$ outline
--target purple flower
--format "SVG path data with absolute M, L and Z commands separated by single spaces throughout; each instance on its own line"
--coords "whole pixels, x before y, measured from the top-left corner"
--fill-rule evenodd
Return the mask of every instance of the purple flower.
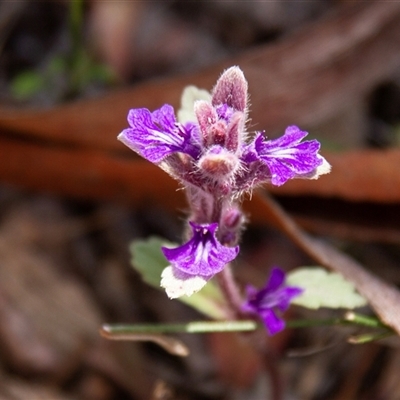
M 226 264 L 233 260 L 237 255 L 239 250 L 239 246 L 233 247 L 227 247 L 222 245 L 217 239 L 215 235 L 218 225 L 217 223 L 205 224 L 199 225 L 193 222 L 189 222 L 192 229 L 193 235 L 189 241 L 181 246 L 173 249 L 163 247 L 162 250 L 165 256 L 173 267 L 189 275 L 194 276 L 211 277 L 222 270 Z
M 284 184 L 287 180 L 298 177 L 306 176 L 311 173 L 323 164 L 324 160 L 318 153 L 320 146 L 319 142 L 315 140 L 300 142 L 308 133 L 300 130 L 297 126 L 289 126 L 282 137 L 274 140 L 266 140 L 261 132 L 259 133 L 251 144 L 245 150 L 245 155 L 244 159 L 249 162 L 258 160 L 266 164 L 270 172 L 271 178 L 271 183 L 278 186 Z
M 173 107 L 167 104 L 151 113 L 147 108 L 131 109 L 128 115 L 128 121 L 130 128 L 123 130 L 118 137 L 123 143 L 146 159 L 154 163 L 159 163 L 166 157 L 175 152 L 180 152 L 188 154 L 195 158 L 200 154 L 200 139 L 198 129 L 196 125 L 190 123 L 183 125 L 176 122 L 174 111 Z
M 267 330 L 272 335 L 273 335 L 283 330 L 285 326 L 285 322 L 280 318 L 277 312 L 283 312 L 287 310 L 292 299 L 302 293 L 303 289 L 296 287 L 285 286 L 285 274 L 281 269 L 274 267 L 268 280 L 263 288 L 259 290 L 249 284 L 246 288 L 246 297 L 247 299 L 243 306 L 243 311 L 247 312 L 254 315 L 258 315 L 262 319 Z
M 278 186 L 293 178 L 314 179 L 330 170 L 329 164 L 318 153 L 320 144 L 315 140 L 301 142 L 307 134 L 295 126 L 288 127 L 281 139 L 267 140 L 260 132 L 250 141 L 245 127 L 248 116 L 248 84 L 240 67 L 234 66 L 223 72 L 210 94 L 192 87 L 186 88 L 182 97 L 182 109 L 177 113 L 181 120 L 177 122 L 173 107 L 166 104 L 152 112 L 145 108 L 129 110 L 128 119 L 129 127 L 121 132 L 117 138 L 127 146 L 149 161 L 159 165 L 185 188 L 191 214 L 189 218 L 193 236 L 188 242 L 174 249 L 163 248 L 163 252 L 171 264 L 163 271 L 161 283 L 171 298 L 191 294 L 201 289 L 211 277 L 222 270 L 238 253 L 239 247 L 233 247 L 238 243 L 245 219 L 237 204 L 243 194 L 262 184 L 271 183 Z M 269 307 L 264 313 L 272 332 L 277 330 L 273 326 L 273 317 L 280 321 Z M 259 293 L 254 289 L 250 289 L 255 297 L 264 296 L 275 288 L 271 283 Z M 283 300 L 275 306 L 282 310 Z
M 330 166 L 319 153 L 320 144 L 315 140 L 301 142 L 307 133 L 294 126 L 289 126 L 282 137 L 274 140 L 268 140 L 259 132 L 252 141 L 247 140 L 247 134 L 245 124 L 247 119 L 248 85 L 242 71 L 237 67 L 231 67 L 225 71 L 218 80 L 209 99 L 196 100 L 192 97 L 192 103 L 185 101 L 185 114 L 188 122 L 184 124 L 176 121 L 173 107 L 167 104 L 153 112 L 143 108 L 130 110 L 128 120 L 130 127 L 122 131 L 118 137 L 126 145 L 151 162 L 158 164 L 162 162 L 162 168 L 185 185 L 190 185 L 218 197 L 225 193 L 229 193 L 233 199 L 261 184 L 269 182 L 278 187 L 293 178 L 304 178 L 313 179 L 330 171 Z M 188 157 L 167 158 L 174 153 L 184 154 Z

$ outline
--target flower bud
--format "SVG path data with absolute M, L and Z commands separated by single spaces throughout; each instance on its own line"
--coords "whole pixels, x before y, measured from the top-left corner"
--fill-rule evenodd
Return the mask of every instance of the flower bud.
M 205 155 L 201 158 L 197 164 L 200 170 L 207 174 L 211 178 L 215 180 L 219 180 L 228 178 L 239 168 L 240 164 L 238 157 L 221 146 L 215 145 L 209 149 Z
M 243 217 L 241 210 L 236 207 L 232 207 L 230 208 L 224 211 L 224 212 L 221 219 L 221 225 L 230 229 L 234 229 L 238 227 L 241 224 Z
M 226 132 L 226 140 L 225 145 L 227 149 L 233 152 L 237 151 L 244 139 L 245 113 L 238 111 L 233 114 L 229 122 Z
M 227 134 L 227 127 L 225 121 L 219 121 L 210 127 L 208 136 L 210 141 L 210 145 L 214 145 L 225 146 Z
M 235 66 L 225 70 L 218 80 L 212 92 L 212 105 L 217 106 L 222 104 L 226 104 L 236 110 L 245 112 L 247 107 L 247 103 L 248 85 L 243 73 L 239 67 Z
M 210 137 L 211 132 L 211 128 L 218 120 L 218 116 L 216 111 L 214 107 L 208 102 L 203 100 L 199 100 L 194 103 L 194 110 L 200 129 L 202 136 L 202 140 L 203 144 L 207 147 L 212 143 L 212 139 Z
M 232 246 L 238 243 L 244 220 L 243 214 L 242 213 L 238 206 L 230 204 L 232 205 L 227 205 L 223 208 L 219 226 L 219 239 L 221 243 L 228 246 Z

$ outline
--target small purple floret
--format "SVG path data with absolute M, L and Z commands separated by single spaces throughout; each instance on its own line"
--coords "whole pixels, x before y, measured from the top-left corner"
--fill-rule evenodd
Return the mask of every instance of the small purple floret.
M 249 284 L 246 288 L 246 297 L 247 299 L 243 306 L 243 311 L 259 316 L 263 320 L 264 324 L 270 335 L 273 335 L 283 330 L 285 326 L 285 322 L 281 319 L 276 311 L 283 312 L 287 310 L 293 298 L 299 295 L 303 292 L 303 289 L 296 287 L 285 286 L 285 273 L 281 269 L 274 267 L 271 272 L 270 278 L 262 289 L 258 290 Z
M 224 120 L 227 122 L 229 122 L 235 110 L 227 105 L 228 104 L 222 104 L 216 107 L 215 107 L 217 114 L 219 118 Z
M 266 140 L 260 132 L 245 151 L 245 158 L 248 162 L 258 159 L 267 165 L 271 174 L 271 183 L 278 186 L 283 184 L 290 179 L 311 173 L 313 171 L 322 164 L 323 160 L 318 154 L 320 147 L 319 141 L 315 140 L 300 142 L 307 134 L 307 132 L 302 131 L 296 126 L 289 126 L 282 137 L 274 140 Z
M 190 275 L 202 276 L 207 277 L 212 276 L 219 272 L 224 268 L 226 264 L 233 260 L 237 255 L 239 251 L 239 246 L 233 247 L 227 247 L 222 245 L 217 239 L 215 235 L 218 225 L 217 223 L 203 224 L 202 225 L 190 222 L 193 234 L 192 238 L 186 243 L 179 247 L 172 249 L 163 247 L 162 250 L 165 256 L 170 262 L 172 266 Z
M 180 152 L 189 154 L 194 158 L 198 157 L 200 153 L 200 138 L 197 126 L 194 124 L 188 124 L 184 125 L 177 123 L 173 107 L 166 104 L 159 109 L 152 112 L 145 108 L 131 109 L 128 115 L 128 121 L 130 128 L 124 129 L 118 137 L 123 143 L 146 159 L 154 163 L 159 163 L 166 157 L 175 152 Z

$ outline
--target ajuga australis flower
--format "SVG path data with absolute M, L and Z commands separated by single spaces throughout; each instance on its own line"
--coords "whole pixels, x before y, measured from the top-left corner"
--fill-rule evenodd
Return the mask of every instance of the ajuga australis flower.
M 176 119 L 173 107 L 167 104 L 152 112 L 144 108 L 130 110 L 128 116 L 129 127 L 121 132 L 118 139 L 147 160 L 158 165 L 181 183 L 186 190 L 190 210 L 188 235 L 185 244 L 175 249 L 163 249 L 165 255 L 171 264 L 163 273 L 161 284 L 171 298 L 198 291 L 213 276 L 221 271 L 238 253 L 238 241 L 245 220 L 238 203 L 242 195 L 253 190 L 257 186 L 268 183 L 278 186 L 293 178 L 303 178 L 314 179 L 330 170 L 330 166 L 319 153 L 320 144 L 316 140 L 302 141 L 307 133 L 294 126 L 289 126 L 282 137 L 274 140 L 267 140 L 260 131 L 251 137 L 245 129 L 248 116 L 248 85 L 241 69 L 235 66 L 226 70 L 218 80 L 211 94 L 192 88 L 184 93 L 185 110 L 179 110 L 180 122 Z M 196 91 L 199 99 L 187 100 Z
M 246 302 L 244 303 L 242 308 L 244 312 L 260 317 L 270 335 L 275 334 L 283 330 L 285 326 L 285 322 L 280 318 L 279 314 L 287 310 L 293 298 L 299 296 L 303 291 L 301 288 L 288 286 L 285 285 L 285 274 L 281 269 L 274 267 L 271 272 L 271 274 L 264 287 L 259 290 L 249 284 L 246 288 Z
M 223 246 L 214 235 L 217 228 L 217 223 L 198 225 L 192 222 L 189 223 L 192 229 L 192 238 L 186 243 L 179 247 L 171 249 L 163 247 L 162 250 L 171 265 L 163 274 L 161 284 L 166 290 L 167 294 L 171 297 L 180 297 L 176 294 L 188 294 L 187 291 L 192 292 L 194 283 L 201 288 L 207 281 L 224 268 L 226 264 L 233 260 L 236 256 L 239 250 L 239 246 L 233 247 Z M 171 279 L 171 274 L 176 279 Z

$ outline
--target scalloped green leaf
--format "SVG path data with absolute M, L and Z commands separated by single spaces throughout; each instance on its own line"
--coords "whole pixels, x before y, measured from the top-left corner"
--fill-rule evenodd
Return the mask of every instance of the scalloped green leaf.
M 317 309 L 321 307 L 353 309 L 359 307 L 365 306 L 367 302 L 360 294 L 356 292 L 355 288 L 352 283 L 347 281 L 339 274 L 327 271 L 326 269 L 318 267 L 304 267 L 291 271 L 287 276 L 287 284 L 291 286 L 297 286 L 304 289 L 303 294 L 293 299 L 292 303 L 301 306 L 312 309 Z
M 164 268 L 168 266 L 168 262 L 161 251 L 162 246 L 174 247 L 174 244 L 164 239 L 157 237 L 151 237 L 145 240 L 136 240 L 131 243 L 130 250 L 132 256 L 131 263 L 135 270 L 139 272 L 144 282 L 158 289 L 161 289 L 160 284 L 161 274 Z
M 173 247 L 178 245 L 158 237 L 151 237 L 145 240 L 136 240 L 131 243 L 130 248 L 132 256 L 131 263 L 134 269 L 139 272 L 144 282 L 157 289 L 164 290 L 160 287 L 161 275 L 163 269 L 169 265 L 161 250 L 161 246 Z M 196 293 L 189 297 L 184 296 L 177 299 L 197 310 L 205 315 L 215 319 L 227 319 L 226 304 L 218 286 L 213 281 L 209 281 L 201 291 Z

